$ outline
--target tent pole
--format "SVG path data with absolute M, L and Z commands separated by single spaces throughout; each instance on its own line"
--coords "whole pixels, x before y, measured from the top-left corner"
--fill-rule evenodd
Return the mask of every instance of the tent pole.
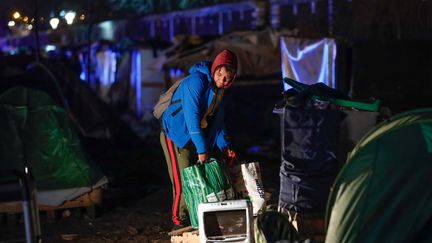
M 36 62 L 39 63 L 40 61 L 40 45 L 39 36 L 38 11 L 38 0 L 34 0 L 34 22 L 35 40 L 35 54 Z

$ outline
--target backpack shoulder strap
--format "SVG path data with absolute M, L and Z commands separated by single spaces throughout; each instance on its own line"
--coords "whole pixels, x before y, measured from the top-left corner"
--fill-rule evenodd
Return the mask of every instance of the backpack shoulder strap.
M 160 96 L 158 101 L 154 107 L 153 111 L 153 115 L 159 120 L 162 116 L 163 112 L 172 104 L 174 103 L 178 103 L 182 100 L 180 99 L 172 101 L 172 97 L 174 93 L 177 89 L 178 87 L 184 79 L 185 78 L 182 79 L 177 81 L 167 90 L 161 95 Z

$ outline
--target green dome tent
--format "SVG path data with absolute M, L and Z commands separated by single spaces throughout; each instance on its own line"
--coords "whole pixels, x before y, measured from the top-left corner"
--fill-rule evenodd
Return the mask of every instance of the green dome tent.
M 347 162 L 338 175 L 335 181 L 328 201 L 326 218 L 327 230 L 326 243 L 347 242 L 432 242 L 432 191 L 430 187 L 432 180 L 432 109 L 422 109 L 408 112 L 398 115 L 372 129 L 357 145 L 349 155 Z
M 56 103 L 46 92 L 38 89 L 22 86 L 14 86 L 0 94 L 0 170 L 13 169 L 23 170 L 24 166 L 29 166 L 32 170 L 36 181 L 39 201 L 46 205 L 59 205 L 65 200 L 73 198 L 96 187 L 106 183 L 106 178 L 97 166 L 93 164 L 91 160 L 82 148 L 74 126 L 64 108 Z M 43 191 L 56 192 L 56 197 L 52 194 L 44 194 Z

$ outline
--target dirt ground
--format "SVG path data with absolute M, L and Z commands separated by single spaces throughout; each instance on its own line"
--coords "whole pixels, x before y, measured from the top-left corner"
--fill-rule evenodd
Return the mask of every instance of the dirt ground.
M 56 211 L 56 221 L 48 222 L 45 212 L 41 213 L 41 226 L 43 242 L 169 242 L 171 237 L 167 234 L 172 228 L 170 217 L 171 197 L 171 185 L 166 171 L 166 167 L 158 137 L 158 128 L 154 123 L 135 121 L 134 126 L 129 119 L 122 119 L 133 128 L 129 131 L 116 131 L 123 136 L 118 139 L 104 140 L 83 138 L 83 145 L 108 178 L 109 182 L 103 193 L 103 203 L 95 209 L 96 213 L 88 213 L 86 209 L 78 208 Z M 270 203 L 277 203 L 279 184 L 280 148 L 278 134 L 278 117 L 271 113 L 274 102 L 278 99 L 279 85 L 266 86 L 234 89 L 234 93 L 239 92 L 248 92 L 247 96 L 235 96 L 230 113 L 232 139 L 235 143 L 238 157 L 243 160 L 260 162 L 265 191 L 271 193 Z M 11 224 L 2 220 L 0 230 L 0 241 L 24 236 L 24 229 L 22 219 L 18 216 L 17 224 Z M 257 101 L 256 95 L 261 97 L 262 102 Z M 138 131 L 144 131 L 145 135 L 140 135 Z

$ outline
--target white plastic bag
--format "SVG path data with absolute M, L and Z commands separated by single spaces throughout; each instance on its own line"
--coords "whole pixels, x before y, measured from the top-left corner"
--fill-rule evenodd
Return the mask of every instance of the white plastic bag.
M 260 210 L 265 207 L 264 189 L 261 176 L 261 172 L 259 162 L 244 162 L 234 166 L 230 170 L 232 184 L 236 194 L 236 198 L 243 199 L 248 199 L 252 202 L 253 210 L 253 214 L 257 215 Z

